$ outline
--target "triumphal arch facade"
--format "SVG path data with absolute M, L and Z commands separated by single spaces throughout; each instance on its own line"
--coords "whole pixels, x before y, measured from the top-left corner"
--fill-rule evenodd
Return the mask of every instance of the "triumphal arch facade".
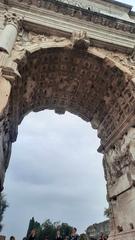
M 107 181 L 107 198 L 109 205 L 109 210 L 111 229 L 109 240 L 131 240 L 135 239 L 135 14 L 132 10 L 131 6 L 111 0 L 86 0 L 82 1 L 64 0 L 1 0 L 0 5 L 0 188 L 2 192 L 5 173 L 9 163 L 12 143 L 16 141 L 17 137 L 18 127 L 25 115 L 32 111 L 39 111 L 45 109 L 54 109 L 56 113 L 63 114 L 66 110 L 77 115 L 86 121 L 90 122 L 93 128 L 97 130 L 97 135 L 101 140 L 101 144 L 98 150 L 104 154 L 103 161 L 106 183 Z

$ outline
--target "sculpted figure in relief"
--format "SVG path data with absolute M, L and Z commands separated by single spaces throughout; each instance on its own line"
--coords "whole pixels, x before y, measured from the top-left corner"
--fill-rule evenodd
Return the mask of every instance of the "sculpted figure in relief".
M 116 179 L 127 173 L 132 170 L 135 169 L 135 127 L 134 129 L 133 127 L 129 129 L 128 133 L 124 135 L 122 139 L 118 140 L 117 142 L 112 149 L 111 149 L 106 153 L 105 154 L 103 164 L 104 164 L 105 172 L 105 176 L 108 181 L 108 183 L 112 185 L 115 183 Z

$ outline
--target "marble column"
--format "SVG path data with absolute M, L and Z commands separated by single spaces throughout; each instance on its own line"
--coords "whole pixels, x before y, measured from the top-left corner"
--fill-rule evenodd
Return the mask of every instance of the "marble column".
M 14 13 L 7 13 L 4 15 L 5 19 L 5 24 L 4 24 L 5 26 L 3 30 L 0 35 L 0 50 L 5 52 L 9 54 L 10 54 L 12 50 L 15 43 L 19 27 L 19 23 L 21 19 Z
M 16 15 L 17 14 L 7 12 L 4 16 L 5 18 L 4 26 L 5 26 L 0 35 L 0 191 L 4 190 L 3 189 L 3 186 L 5 174 L 6 170 L 8 166 L 11 152 L 12 143 L 10 137 L 10 130 L 9 132 L 10 125 L 8 117 L 9 109 L 9 101 L 11 90 L 11 83 L 3 76 L 3 72 L 2 70 L 3 66 L 6 68 L 7 61 L 16 41 L 17 36 L 19 29 L 20 24 L 19 24 L 21 19 Z

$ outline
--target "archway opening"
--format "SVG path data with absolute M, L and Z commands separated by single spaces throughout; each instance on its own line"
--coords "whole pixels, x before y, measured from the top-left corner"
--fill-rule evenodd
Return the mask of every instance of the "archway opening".
M 17 238 L 22 238 L 25 234 L 29 219 L 33 216 L 42 223 L 47 217 L 54 220 L 61 220 L 77 227 L 80 233 L 84 231 L 89 225 L 104 219 L 104 209 L 107 205 L 106 200 L 106 190 L 102 164 L 102 155 L 95 151 L 99 145 L 99 141 L 96 135 L 96 131 L 93 130 L 88 123 L 73 115 L 67 112 L 63 115 L 56 114 L 52 111 L 42 111 L 37 114 L 33 112 L 27 116 L 19 127 L 19 133 L 17 142 L 13 146 L 11 163 L 6 176 L 5 188 L 10 206 L 6 213 L 5 222 L 5 230 L 10 236 L 14 231 Z M 21 218 L 21 223 L 17 220 Z M 14 214 L 14 219 L 11 218 Z
M 105 178 L 107 182 L 107 191 L 109 206 L 109 214 L 111 221 L 111 232 L 112 236 L 119 233 L 119 229 L 125 229 L 120 225 L 124 225 L 126 230 L 130 228 L 129 220 L 131 215 L 126 210 L 128 217 L 126 222 L 121 224 L 121 220 L 126 208 L 117 214 L 117 209 L 121 206 L 120 201 L 122 203 L 121 194 L 132 187 L 132 182 L 128 176 L 128 170 L 127 165 L 123 164 L 119 160 L 129 149 L 126 144 L 123 151 L 122 145 L 124 140 L 129 137 L 131 131 L 126 130 L 133 126 L 134 120 L 134 81 L 132 78 L 132 73 L 124 66 L 119 62 L 115 62 L 112 56 L 100 51 L 100 49 L 81 49 L 74 45 L 62 45 L 53 42 L 48 46 L 47 44 L 35 45 L 30 46 L 29 50 L 22 53 L 21 59 L 16 59 L 18 69 L 18 73 L 12 82 L 12 88 L 8 106 L 5 110 L 2 125 L 2 130 L 3 134 L 2 139 L 3 162 L 1 178 L 1 190 L 5 171 L 8 166 L 12 142 L 16 141 L 18 131 L 18 126 L 26 115 L 31 111 L 38 112 L 45 109 L 53 110 L 57 113 L 62 114 L 67 111 L 80 117 L 87 122 L 91 122 L 92 127 L 97 130 L 97 134 L 101 141 L 101 146 L 99 150 L 104 153 L 104 162 Z M 122 189 L 123 175 L 127 183 Z M 127 158 L 130 163 L 130 167 L 133 164 L 131 158 Z M 113 151 L 113 155 L 110 161 L 110 155 Z M 119 155 L 116 148 L 119 147 Z M 131 212 L 132 206 L 129 207 Z

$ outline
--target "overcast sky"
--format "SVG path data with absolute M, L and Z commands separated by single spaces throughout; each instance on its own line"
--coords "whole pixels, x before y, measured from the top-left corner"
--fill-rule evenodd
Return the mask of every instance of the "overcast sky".
M 125 3 L 133 6 L 134 11 L 135 9 L 135 0 L 117 0 L 117 1 Z
M 96 135 L 96 131 L 92 130 L 90 124 L 85 122 L 78 117 L 68 113 L 64 115 L 58 115 L 51 111 L 44 111 L 42 112 L 29 114 L 23 121 L 20 127 L 17 142 L 13 144 L 12 156 L 9 167 L 6 174 L 5 189 L 6 196 L 9 203 L 9 207 L 6 211 L 4 219 L 4 227 L 3 232 L 6 236 L 15 235 L 17 239 L 21 239 L 25 236 L 27 229 L 29 220 L 33 215 L 37 221 L 42 222 L 49 218 L 53 221 L 61 220 L 77 227 L 79 232 L 83 232 L 90 224 L 104 220 L 103 212 L 105 207 L 107 207 L 106 196 L 106 190 L 102 164 L 102 154 L 97 153 L 97 149 L 99 145 L 99 141 Z M 128 3 L 135 6 L 134 0 L 129 1 L 123 0 L 124 3 Z
M 25 235 L 29 219 L 34 216 L 36 220 L 42 222 L 49 217 L 52 220 L 60 220 L 78 227 L 79 232 L 84 231 L 88 225 L 94 222 L 100 221 L 104 219 L 103 213 L 104 209 L 107 205 L 106 200 L 106 192 L 102 166 L 102 155 L 97 153 L 99 142 L 96 136 L 96 132 L 92 130 L 90 124 L 67 112 L 65 115 L 58 115 L 51 111 L 45 111 L 37 113 L 32 113 L 27 116 L 19 128 L 19 134 L 17 142 L 13 146 L 12 156 L 6 177 L 5 189 L 10 207 L 6 210 L 6 215 L 4 220 L 5 226 L 3 233 L 16 235 L 19 239 Z
M 126 4 L 132 5 L 134 10 L 135 10 L 135 0 L 116 0 L 119 2 L 128 3 Z

